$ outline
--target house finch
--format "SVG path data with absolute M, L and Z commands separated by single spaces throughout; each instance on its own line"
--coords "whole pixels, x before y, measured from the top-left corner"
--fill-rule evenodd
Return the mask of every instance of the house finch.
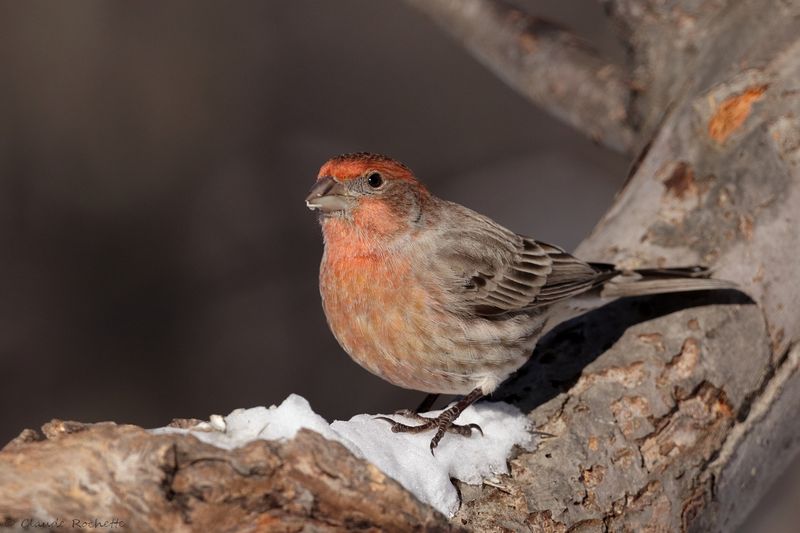
M 310 209 L 319 211 L 324 241 L 319 287 L 328 324 L 342 348 L 362 367 L 397 386 L 436 394 L 466 395 L 434 419 L 403 410 L 423 422 L 415 427 L 390 420 L 394 432 L 437 430 L 430 443 L 431 453 L 447 430 L 469 435 L 476 425 L 460 426 L 452 424 L 467 406 L 496 389 L 500 383 L 526 362 L 539 338 L 558 323 L 577 314 L 575 297 L 624 296 L 730 287 L 729 283 L 705 278 L 708 272 L 700 267 L 622 271 L 609 264 L 583 262 L 557 247 L 517 234 L 464 206 L 435 197 L 421 184 L 406 166 L 383 155 L 359 153 L 337 156 L 324 164 L 306 202 Z

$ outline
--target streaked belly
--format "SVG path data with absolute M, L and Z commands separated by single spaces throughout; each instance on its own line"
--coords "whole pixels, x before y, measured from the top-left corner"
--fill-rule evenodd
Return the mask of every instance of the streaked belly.
M 332 331 L 340 344 L 353 360 L 372 373 L 400 387 L 428 392 L 456 394 L 466 394 L 487 379 L 501 380 L 524 363 L 535 343 L 535 325 L 521 317 L 507 324 L 487 322 L 481 319 L 461 320 L 440 308 L 435 295 L 415 281 L 409 271 L 392 264 L 391 272 L 367 261 L 354 271 L 350 263 L 345 270 L 332 261 L 323 264 L 320 280 L 324 311 Z

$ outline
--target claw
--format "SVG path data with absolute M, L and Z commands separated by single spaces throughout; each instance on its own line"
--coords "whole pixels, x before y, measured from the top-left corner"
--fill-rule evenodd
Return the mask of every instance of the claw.
M 479 425 L 475 423 L 470 423 L 472 424 L 468 424 L 466 427 L 470 429 L 470 430 L 475 429 L 480 432 L 481 436 L 484 436 L 484 433 L 482 429 Z
M 375 419 L 382 420 L 391 423 L 391 431 L 395 433 L 403 432 L 416 433 L 432 428 L 432 421 L 429 419 L 424 419 L 429 421 L 428 422 L 419 426 L 410 426 L 396 421 L 384 416 L 377 416 L 372 418 Z
M 376 416 L 372 418 L 375 420 L 380 420 L 388 422 L 391 426 L 391 431 L 395 433 L 401 431 L 398 426 L 404 426 L 404 425 L 388 417 L 384 416 Z
M 396 421 L 386 416 L 376 416 L 372 419 L 385 421 L 391 424 L 391 431 L 395 433 L 403 432 L 418 433 L 436 428 L 436 433 L 431 440 L 430 445 L 431 454 L 435 456 L 434 450 L 447 431 L 453 432 L 469 438 L 475 429 L 483 436 L 484 432 L 478 424 L 472 423 L 461 426 L 452 423 L 463 411 L 467 407 L 484 395 L 480 389 L 476 389 L 453 406 L 445 410 L 434 418 L 425 417 L 412 410 L 404 409 L 394 412 L 395 415 L 407 417 L 423 423 L 414 427 Z

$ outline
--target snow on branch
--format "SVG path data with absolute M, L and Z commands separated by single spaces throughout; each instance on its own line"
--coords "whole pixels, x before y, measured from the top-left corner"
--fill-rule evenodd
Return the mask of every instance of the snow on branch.
M 69 527 L 73 520 L 138 531 L 239 531 L 286 530 L 312 526 L 335 529 L 370 528 L 385 531 L 416 529 L 439 531 L 458 530 L 446 522 L 459 509 L 460 497 L 451 479 L 474 484 L 508 473 L 507 460 L 515 445 L 530 449 L 533 441 L 528 418 L 517 409 L 505 403 L 482 403 L 463 412 L 464 421 L 481 425 L 486 435 L 469 438 L 448 433 L 432 456 L 426 434 L 392 434 L 389 424 L 370 415 L 358 415 L 349 420 L 329 424 L 312 410 L 306 399 L 292 394 L 279 406 L 238 409 L 226 417 L 212 416 L 210 422 L 180 420 L 167 427 L 150 430 L 110 423 L 88 424 L 55 421 L 43 426 L 43 435 L 29 429 L 0 451 L 0 524 L 9 527 Z

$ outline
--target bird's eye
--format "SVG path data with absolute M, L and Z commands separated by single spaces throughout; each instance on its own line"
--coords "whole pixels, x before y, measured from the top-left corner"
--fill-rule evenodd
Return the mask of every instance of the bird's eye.
M 381 175 L 376 172 L 372 172 L 367 178 L 367 182 L 370 187 L 376 189 L 382 186 L 384 181 Z

